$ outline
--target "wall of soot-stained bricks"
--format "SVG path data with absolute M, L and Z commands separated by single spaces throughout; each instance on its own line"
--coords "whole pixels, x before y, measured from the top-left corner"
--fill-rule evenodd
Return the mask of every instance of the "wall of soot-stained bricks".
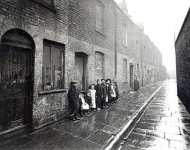
M 141 64 L 147 68 L 151 68 L 158 70 L 156 65 L 160 66 L 161 62 L 161 56 L 157 59 L 151 59 L 145 55 L 142 55 L 144 52 L 142 48 L 145 44 L 147 53 L 154 55 L 160 54 L 157 49 L 149 46 L 154 44 L 148 39 L 147 39 L 142 30 L 129 19 L 118 7 L 112 0 L 98 0 L 104 4 L 104 29 L 103 33 L 96 32 L 95 21 L 96 14 L 95 12 L 96 0 L 56 0 L 55 8 L 49 8 L 42 6 L 42 5 L 31 0 L 5 0 L 0 2 L 0 37 L 7 31 L 14 28 L 22 29 L 28 33 L 33 39 L 35 43 L 35 54 L 34 77 L 34 84 L 33 119 L 35 127 L 39 127 L 40 125 L 60 119 L 66 114 L 68 104 L 67 99 L 66 90 L 58 93 L 40 94 L 38 93 L 42 91 L 42 73 L 43 51 L 43 40 L 45 39 L 63 44 L 65 44 L 65 88 L 68 89 L 70 81 L 74 79 L 75 73 L 74 67 L 75 63 L 75 52 L 82 52 L 88 55 L 87 70 L 89 84 L 94 83 L 96 79 L 95 72 L 95 51 L 102 52 L 104 55 L 104 66 L 105 78 L 117 79 L 121 92 L 127 92 L 129 89 L 129 65 L 131 62 L 134 66 L 134 76 L 136 73 L 136 65 L 142 66 Z M 122 25 L 124 22 L 127 26 L 128 40 L 128 46 L 123 45 L 122 40 Z M 128 75 L 127 81 L 124 80 L 123 73 L 123 59 L 127 59 L 128 65 L 127 71 Z M 117 59 L 115 60 L 115 52 L 117 50 Z M 115 69 L 115 61 L 117 63 L 117 72 Z M 139 76 L 139 80 L 141 80 L 142 76 Z M 145 60 L 149 60 L 149 62 L 143 61 Z M 158 60 L 156 64 L 154 60 Z M 141 67 L 139 71 L 143 70 Z
M 190 51 L 189 53 L 190 47 L 190 10 L 189 10 L 183 25 L 177 39 L 175 44 L 176 52 L 176 57 L 177 81 L 178 91 L 178 95 L 188 108 L 190 111 L 190 90 L 189 92 L 190 86 L 190 64 Z

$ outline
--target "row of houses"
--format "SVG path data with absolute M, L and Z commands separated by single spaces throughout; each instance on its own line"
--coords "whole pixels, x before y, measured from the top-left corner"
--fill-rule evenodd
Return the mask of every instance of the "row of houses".
M 66 114 L 67 108 L 67 90 L 71 81 L 76 79 L 80 84 L 81 91 L 87 89 L 88 85 L 96 82 L 97 79 L 108 78 L 117 81 L 121 92 L 127 92 L 134 89 L 134 77 L 139 80 L 140 86 L 144 86 L 151 83 L 164 79 L 165 70 L 162 64 L 162 56 L 159 50 L 144 32 L 142 27 L 135 24 L 127 15 L 126 10 L 122 10 L 113 0 L 5 0 L 0 2 L 0 36 L 1 40 L 0 47 L 0 94 L 0 127 L 0 131 L 4 132 L 8 129 L 30 126 L 37 128 L 60 119 Z

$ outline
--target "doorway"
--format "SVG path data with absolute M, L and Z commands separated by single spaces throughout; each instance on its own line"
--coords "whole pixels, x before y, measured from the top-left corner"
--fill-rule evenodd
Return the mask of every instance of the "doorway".
M 18 128 L 19 126 L 32 125 L 32 110 L 33 76 L 33 54 L 34 44 L 27 33 L 21 30 L 17 29 L 13 29 L 8 31 L 2 36 L 0 48 L 0 106 L 0 132 L 11 129 Z
M 84 53 L 79 52 L 75 53 L 75 79 L 78 81 L 80 90 L 84 90 L 83 91 L 87 89 L 87 55 Z
M 134 88 L 134 75 L 133 70 L 134 72 L 133 65 L 131 62 L 130 67 L 130 89 L 133 90 Z

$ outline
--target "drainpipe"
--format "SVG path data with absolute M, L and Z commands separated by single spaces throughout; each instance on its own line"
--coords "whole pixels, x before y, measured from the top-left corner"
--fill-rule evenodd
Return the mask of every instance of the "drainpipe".
M 115 55 L 115 79 L 117 79 L 117 11 L 115 8 L 115 18 L 114 22 L 115 20 L 114 34 L 114 41 Z

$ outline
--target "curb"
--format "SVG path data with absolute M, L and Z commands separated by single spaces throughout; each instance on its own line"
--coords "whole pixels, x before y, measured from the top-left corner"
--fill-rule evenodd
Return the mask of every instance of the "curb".
M 104 148 L 104 150 L 111 150 L 115 144 L 119 141 L 124 133 L 129 129 L 132 124 L 134 124 L 145 110 L 150 103 L 153 98 L 162 87 L 164 85 L 160 85 L 153 93 L 143 105 L 140 109 L 138 109 L 132 117 L 123 128 L 113 139 L 113 140 L 110 141 Z

